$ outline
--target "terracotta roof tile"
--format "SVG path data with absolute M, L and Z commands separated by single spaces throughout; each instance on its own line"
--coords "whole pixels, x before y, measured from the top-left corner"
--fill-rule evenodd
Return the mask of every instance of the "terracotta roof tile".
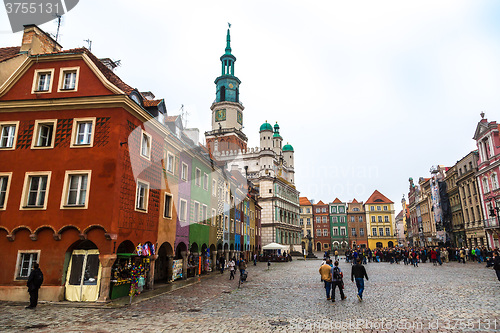
M 382 194 L 377 190 L 376 189 L 373 193 L 365 203 L 365 204 L 382 203 L 393 203 L 393 202 Z
M 72 49 L 66 50 L 45 54 L 43 55 L 64 54 L 81 54 L 85 53 L 92 61 L 98 68 L 101 72 L 109 81 L 126 94 L 129 95 L 134 89 L 121 80 L 115 73 L 106 66 L 86 48 L 76 48 Z
M 0 48 L 0 62 L 2 62 L 10 59 L 19 55 L 20 49 L 20 47 L 7 47 L 3 48 Z
M 299 197 L 299 203 L 301 206 L 312 205 L 308 198 L 306 197 Z
M 148 100 L 146 99 L 143 101 L 144 107 L 151 107 L 156 106 L 163 100 L 159 99 L 161 100 Z
M 342 201 L 337 198 L 331 203 L 342 203 Z
M 321 200 L 315 205 L 325 205 Z
M 352 201 L 352 203 L 360 203 L 354 198 Z

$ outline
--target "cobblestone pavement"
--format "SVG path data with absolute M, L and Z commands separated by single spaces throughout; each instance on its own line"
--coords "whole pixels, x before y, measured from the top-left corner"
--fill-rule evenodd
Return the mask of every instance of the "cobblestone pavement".
M 260 263 L 255 267 L 250 264 L 248 280 L 241 289 L 237 289 L 237 281 L 228 281 L 229 273 L 205 279 L 193 285 L 123 308 L 83 308 L 46 304 L 40 304 L 36 310 L 25 310 L 24 305 L 0 304 L 0 331 L 5 332 L 181 332 L 251 332 L 300 332 L 338 331 L 349 332 L 490 332 L 500 331 L 500 283 L 492 269 L 486 269 L 483 264 L 469 263 L 465 264 L 451 263 L 436 267 L 428 263 L 415 267 L 385 263 L 370 263 L 366 266 L 370 280 L 365 283 L 364 302 L 358 302 L 354 284 L 350 282 L 350 265 L 342 260 L 340 266 L 346 276 L 344 280 L 347 299 L 340 302 L 337 289 L 337 301 L 333 303 L 326 300 L 325 292 L 318 272 L 320 261 L 316 260 L 301 261 L 295 260 L 290 263 L 273 263 L 268 271 L 266 263 Z

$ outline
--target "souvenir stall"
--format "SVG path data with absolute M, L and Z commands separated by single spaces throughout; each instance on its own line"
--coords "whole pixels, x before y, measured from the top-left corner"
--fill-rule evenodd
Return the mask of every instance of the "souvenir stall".
M 139 244 L 134 252 L 135 253 L 118 253 L 117 258 L 112 268 L 111 279 L 110 298 L 114 299 L 126 296 L 132 296 L 141 293 L 147 286 L 148 277 L 150 270 L 150 256 L 154 255 L 154 246 L 151 244 Z
M 197 255 L 190 254 L 188 257 L 187 264 L 187 272 L 188 276 L 186 277 L 193 277 L 199 274 L 200 266 L 200 257 Z

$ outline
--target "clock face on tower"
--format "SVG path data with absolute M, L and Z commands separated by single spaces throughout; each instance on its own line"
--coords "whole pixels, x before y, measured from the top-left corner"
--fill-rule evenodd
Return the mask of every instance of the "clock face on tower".
M 215 120 L 216 122 L 225 121 L 226 119 L 226 111 L 225 109 L 215 110 Z
M 243 116 L 241 111 L 238 111 L 237 114 L 237 122 L 241 125 L 242 125 L 243 119 L 242 120 Z

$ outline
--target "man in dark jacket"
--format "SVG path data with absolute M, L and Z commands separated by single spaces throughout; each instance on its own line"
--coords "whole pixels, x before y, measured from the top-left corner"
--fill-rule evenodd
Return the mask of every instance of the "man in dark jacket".
M 361 266 L 361 261 L 358 257 L 358 259 L 356 264 L 352 266 L 351 275 L 351 281 L 354 282 L 354 278 L 356 280 L 356 284 L 358 291 L 357 297 L 360 302 L 362 301 L 362 296 L 364 289 L 364 277 L 368 282 L 368 277 L 364 266 L 362 264 Z
M 38 300 L 38 292 L 43 282 L 43 274 L 39 267 L 39 263 L 34 263 L 33 265 L 33 269 L 28 278 L 27 284 L 29 295 L 30 293 L 30 305 L 25 308 L 29 309 L 33 309 L 36 308 Z
M 493 267 L 496 273 L 498 279 L 500 282 L 500 256 L 499 252 L 495 251 L 493 255 Z

